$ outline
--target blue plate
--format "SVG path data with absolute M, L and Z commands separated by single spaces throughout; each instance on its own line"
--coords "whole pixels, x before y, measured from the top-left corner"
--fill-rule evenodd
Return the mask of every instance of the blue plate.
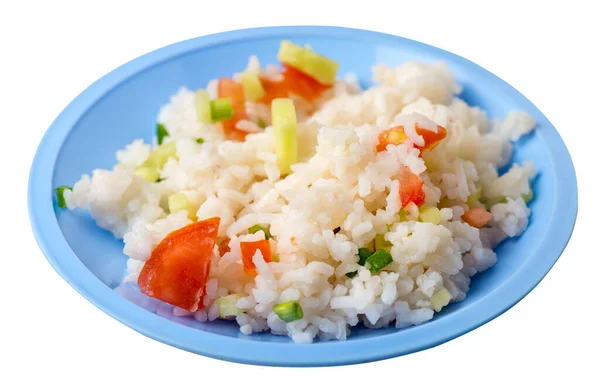
M 543 114 L 519 92 L 491 73 L 464 58 L 424 44 L 398 37 L 374 32 L 334 27 L 275 27 L 235 31 L 198 38 L 170 45 L 129 62 L 100 79 L 83 92 L 58 116 L 41 141 L 31 169 L 28 195 L 30 219 L 39 245 L 56 271 L 81 294 L 106 313 L 147 336 L 185 350 L 220 359 L 252 364 L 286 366 L 318 366 L 360 363 L 393 357 L 432 347 L 461 335 L 491 320 L 514 305 L 536 286 L 557 260 L 570 238 L 577 214 L 577 192 L 575 172 L 568 151 L 556 130 Z M 505 116 L 509 110 L 524 110 L 535 118 L 538 128 L 515 145 L 514 161 L 533 160 L 539 173 L 534 183 L 535 200 L 531 203 L 532 216 L 529 228 L 521 237 L 506 242 L 498 248 L 499 261 L 496 266 L 476 277 L 466 300 L 449 306 L 428 323 L 404 330 L 355 328 L 347 341 L 316 342 L 311 345 L 297 345 L 284 338 L 265 333 L 244 336 L 233 322 L 200 323 L 189 319 L 157 315 L 125 299 L 112 290 L 122 277 L 126 258 L 122 253 L 122 243 L 96 226 L 87 214 L 58 209 L 52 190 L 59 185 L 72 184 L 84 173 L 89 173 L 95 168 L 110 168 L 115 162 L 115 151 L 136 138 L 152 141 L 158 109 L 184 84 L 192 89 L 203 88 L 210 79 L 232 74 L 244 68 L 249 55 L 257 54 L 262 63 L 275 63 L 278 46 L 283 39 L 309 44 L 317 51 L 337 60 L 341 65 L 339 75 L 354 71 L 365 85 L 369 83 L 371 66 L 377 63 L 396 65 L 411 60 L 430 62 L 443 60 L 451 67 L 464 90 L 461 97 L 472 105 L 479 106 L 492 116 Z

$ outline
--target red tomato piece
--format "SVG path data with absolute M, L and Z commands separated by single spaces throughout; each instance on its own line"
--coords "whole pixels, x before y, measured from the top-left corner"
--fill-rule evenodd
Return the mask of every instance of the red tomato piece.
M 379 138 L 379 142 L 376 148 L 378 152 L 384 151 L 389 144 L 397 145 L 402 144 L 407 138 L 403 126 L 399 125 L 391 128 L 380 133 Z M 415 129 L 418 134 L 424 138 L 424 146 L 414 146 L 421 151 L 426 150 L 433 150 L 446 136 L 447 132 L 445 128 L 438 125 L 437 128 L 437 133 L 431 131 L 420 127 L 416 124 Z
M 153 251 L 150 258 L 145 264 L 138 279 L 138 284 L 142 293 L 181 308 L 194 312 L 201 308 L 204 295 L 206 282 L 210 271 L 210 259 L 215 245 L 220 223 L 220 217 L 215 217 L 210 219 L 193 223 L 168 234 Z
M 283 79 L 277 82 L 272 81 L 266 78 L 261 78 L 262 85 L 265 90 L 265 94 L 260 101 L 261 103 L 270 104 L 273 99 L 280 98 L 287 98 L 291 94 L 299 96 L 310 102 L 320 97 L 322 93 L 332 87 L 329 85 L 323 85 L 310 76 L 286 64 L 282 64 L 283 69 L 282 73 Z
M 229 139 L 237 141 L 244 141 L 247 133 L 236 128 L 237 122 L 248 118 L 245 108 L 245 104 L 244 91 L 242 85 L 237 83 L 231 79 L 227 78 L 221 78 L 218 83 L 218 98 L 227 98 L 231 101 L 233 109 L 233 117 L 227 120 L 221 121 L 223 128 Z
M 467 223 L 472 226 L 477 228 L 481 228 L 485 226 L 493 217 L 492 213 L 488 212 L 482 207 L 475 207 L 468 210 L 463 214 L 462 219 Z
M 270 244 L 268 240 L 259 240 L 261 241 L 249 242 L 241 242 L 240 245 L 242 256 L 242 260 L 245 273 L 252 275 L 256 275 L 256 269 L 254 264 L 252 260 L 257 250 L 260 250 L 263 257 L 266 263 L 270 263 L 272 259 L 271 252 L 271 248 Z
M 412 201 L 418 208 L 425 203 L 425 194 L 423 190 L 423 183 L 419 176 L 415 174 L 406 166 L 402 166 L 399 175 L 399 191 L 402 208 L 406 210 Z

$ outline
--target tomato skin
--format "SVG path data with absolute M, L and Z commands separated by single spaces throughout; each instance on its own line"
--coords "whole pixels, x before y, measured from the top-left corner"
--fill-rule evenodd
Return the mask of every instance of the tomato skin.
M 193 223 L 172 232 L 165 237 L 154 250 L 139 275 L 138 284 L 142 293 L 178 307 L 194 312 L 201 308 L 204 295 L 206 282 L 210 271 L 210 260 L 215 245 L 220 223 L 220 217 L 215 217 L 210 219 Z
M 399 189 L 401 205 L 404 210 L 407 210 L 408 206 L 413 203 L 418 207 L 422 206 L 425 202 L 425 194 L 423 190 L 423 181 L 406 166 L 402 166 L 399 175 Z
M 407 139 L 403 126 L 399 125 L 386 130 L 380 133 L 378 138 L 379 142 L 376 148 L 378 152 L 384 151 L 388 145 L 399 145 Z M 447 133 L 446 129 L 438 125 L 437 128 L 437 133 L 428 130 L 415 125 L 416 133 L 423 137 L 424 141 L 424 146 L 419 146 L 415 145 L 415 147 L 421 151 L 426 150 L 432 150 L 446 137 Z
M 237 122 L 248 118 L 245 108 L 245 100 L 243 86 L 231 79 L 223 77 L 224 78 L 219 79 L 217 91 L 219 98 L 227 98 L 231 101 L 233 109 L 233 117 L 227 120 L 221 121 L 222 126 L 229 139 L 237 141 L 244 141 L 247 133 L 236 128 Z
M 261 241 L 249 242 L 241 242 L 240 245 L 242 255 L 242 259 L 244 270 L 247 274 L 256 275 L 256 268 L 252 260 L 257 250 L 260 250 L 263 257 L 266 263 L 270 263 L 272 259 L 271 248 L 270 244 L 268 240 L 259 240 Z

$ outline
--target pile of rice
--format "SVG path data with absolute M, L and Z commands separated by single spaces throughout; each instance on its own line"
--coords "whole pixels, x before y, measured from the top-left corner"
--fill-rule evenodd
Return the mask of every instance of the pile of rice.
M 534 121 L 527 113 L 511 112 L 504 120 L 488 119 L 485 113 L 456 97 L 461 88 L 445 64 L 407 63 L 394 69 L 380 64 L 373 68 L 375 86 L 363 92 L 352 75 L 339 82 L 313 106 L 297 100 L 299 159 L 291 174 L 282 178 L 278 168 L 271 125 L 263 131 L 250 121 L 241 121 L 237 126 L 251 133 L 244 142 L 227 141 L 221 126 L 197 123 L 194 92 L 182 87 L 158 115 L 158 122 L 165 125 L 176 144 L 178 159 L 169 159 L 160 175 L 165 180 L 153 184 L 131 173 L 147 159 L 153 147 L 138 139 L 117 153 L 118 164 L 111 170 L 95 170 L 91 177 L 85 174 L 65 196 L 68 208 L 88 209 L 97 224 L 125 241 L 124 252 L 129 258 L 124 284 L 135 284 L 141 269 L 155 247 L 170 232 L 191 223 L 185 210 L 169 215 L 165 203 L 168 196 L 182 191 L 197 208 L 197 220 L 220 216 L 221 222 L 218 241 L 229 238 L 230 251 L 221 257 L 215 245 L 203 309 L 192 314 L 179 308 L 169 307 L 178 316 L 194 316 L 199 322 L 211 321 L 219 317 L 216 298 L 236 293 L 240 295 L 237 306 L 245 311 L 235 318 L 243 334 L 266 331 L 291 337 L 296 343 L 310 343 L 316 338 L 346 340 L 351 327 L 361 323 L 370 328 L 393 326 L 401 328 L 426 322 L 435 315 L 430 296 L 443 287 L 451 293 L 453 301 L 464 300 L 473 276 L 497 263 L 494 247 L 506 238 L 520 235 L 527 227 L 530 212 L 522 196 L 531 192 L 529 180 L 535 175 L 533 164 L 514 165 L 501 177 L 497 170 L 509 162 L 514 141 L 534 128 Z M 433 151 L 423 152 L 403 144 L 377 153 L 378 135 L 384 130 L 411 120 L 427 127 L 433 121 L 447 129 L 447 136 Z M 418 208 L 411 208 L 409 217 L 400 221 L 399 181 L 393 178 L 404 164 L 425 182 L 426 205 L 438 206 L 444 219 L 437 225 L 417 221 Z M 269 226 L 280 262 L 265 263 L 258 252 L 254 259 L 258 274 L 255 278 L 243 272 L 239 242 L 265 239 L 262 230 L 248 235 L 248 228 L 256 224 Z M 376 234 L 385 234 L 394 262 L 375 275 L 357 264 L 357 250 L 374 240 Z M 469 196 L 480 188 L 493 218 L 487 226 L 478 230 L 461 220 Z M 296 299 L 304 310 L 304 318 L 285 324 L 273 311 L 274 305 Z M 270 118 L 269 107 L 259 104 L 246 104 L 250 118 Z M 254 57 L 248 67 L 274 78 L 279 76 L 273 67 L 262 68 Z M 407 131 L 407 136 L 418 145 L 420 135 Z M 206 88 L 215 99 L 215 80 Z M 359 271 L 353 279 L 345 276 L 351 271 Z

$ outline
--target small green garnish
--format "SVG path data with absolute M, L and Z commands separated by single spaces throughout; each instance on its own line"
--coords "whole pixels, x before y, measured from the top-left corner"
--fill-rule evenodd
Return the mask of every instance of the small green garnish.
M 278 304 L 273 307 L 273 310 L 278 317 L 285 322 L 289 323 L 303 318 L 303 311 L 301 305 L 295 300 L 284 303 Z
M 256 224 L 248 229 L 249 233 L 252 234 L 256 233 L 256 232 L 260 231 L 264 232 L 265 238 L 267 240 L 271 238 L 272 237 L 270 234 L 269 230 L 265 227 L 262 226 L 258 224 Z
M 374 251 L 373 251 L 368 248 L 359 248 L 358 251 L 359 260 L 358 263 L 359 265 L 364 266 L 367 259 L 374 254 Z
M 60 208 L 64 208 L 68 205 L 66 205 L 66 201 L 64 197 L 64 191 L 68 189 L 72 191 L 72 188 L 68 186 L 61 186 L 57 188 L 56 188 L 55 192 L 56 192 L 58 201 L 58 205 Z
M 430 301 L 432 305 L 434 310 L 437 312 L 441 311 L 441 309 L 449 303 L 452 298 L 452 296 L 449 291 L 445 288 L 443 288 L 437 292 L 431 297 Z
M 235 294 L 225 296 L 217 299 L 217 303 L 219 311 L 219 316 L 224 319 L 232 318 L 242 313 L 244 311 L 236 306 L 237 302 L 241 295 Z
M 133 174 L 142 178 L 149 182 L 158 182 L 160 178 L 160 175 L 157 169 L 153 167 L 143 165 L 137 168 L 133 171 Z
M 198 138 L 197 140 L 196 138 L 196 143 L 198 144 L 202 144 L 206 141 L 202 138 Z
M 267 125 L 266 121 L 262 118 L 259 117 L 257 120 L 257 124 L 260 128 L 265 129 Z
M 206 90 L 200 89 L 196 91 L 195 107 L 196 105 L 197 120 L 199 123 L 203 123 L 207 124 L 212 122 L 211 117 L 211 113 L 210 96 Z
M 297 140 L 297 121 L 295 107 L 293 101 L 288 98 L 275 98 L 271 104 L 271 108 L 273 131 L 275 142 L 275 151 L 277 156 L 277 160 L 280 172 L 284 175 L 291 173 L 291 165 L 296 164 L 298 151 Z
M 365 267 L 371 271 L 371 274 L 375 274 L 381 270 L 386 266 L 392 263 L 393 259 L 389 252 L 382 249 L 378 249 L 375 253 L 368 258 L 365 263 Z
M 159 123 L 158 125 L 157 123 L 156 133 L 158 145 L 161 145 L 163 141 L 163 139 L 167 136 L 169 136 L 169 134 L 166 128 L 163 124 Z
M 354 278 L 358 273 L 358 271 L 352 271 L 354 272 L 345 273 L 346 277 L 350 278 Z
M 210 101 L 210 107 L 211 117 L 212 121 L 217 122 L 224 121 L 222 120 L 227 120 L 233 117 L 233 107 L 230 98 L 220 98 Z

